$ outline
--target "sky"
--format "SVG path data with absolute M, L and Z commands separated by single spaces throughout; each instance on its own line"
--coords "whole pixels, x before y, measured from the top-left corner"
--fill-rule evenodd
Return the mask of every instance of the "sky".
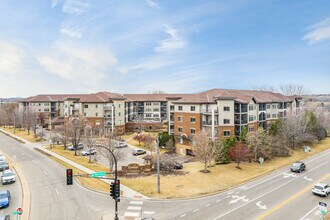
M 330 93 L 330 0 L 301 0 L 297 1 L 277 0 L 100 0 L 0 0 L 0 97 L 26 97 L 39 94 L 88 93 L 103 91 L 122 93 L 146 93 L 157 90 L 161 90 L 167 93 L 195 93 L 215 88 L 234 89 L 252 89 L 266 85 L 276 87 L 289 83 L 301 85 L 313 93 Z

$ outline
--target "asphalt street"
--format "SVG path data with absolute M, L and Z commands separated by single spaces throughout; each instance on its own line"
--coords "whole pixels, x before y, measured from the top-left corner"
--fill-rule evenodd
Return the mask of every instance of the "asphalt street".
M 138 218 L 150 216 L 158 220 L 185 219 L 189 220 L 246 219 L 288 219 L 311 220 L 320 218 L 320 212 L 317 206 L 319 201 L 330 203 L 330 197 L 322 198 L 311 193 L 312 186 L 319 181 L 330 182 L 330 149 L 305 160 L 308 169 L 301 173 L 291 173 L 288 166 L 242 185 L 216 195 L 194 199 L 170 200 L 143 200 L 122 198 L 119 207 L 119 216 Z M 30 185 L 31 193 L 31 219 L 100 219 L 105 214 L 113 215 L 113 200 L 107 195 L 93 192 L 82 187 L 77 184 L 70 186 L 65 186 L 65 170 L 59 165 L 46 156 L 34 151 L 29 144 L 22 144 L 0 133 L 0 149 L 12 157 L 16 157 L 16 161 L 21 167 Z

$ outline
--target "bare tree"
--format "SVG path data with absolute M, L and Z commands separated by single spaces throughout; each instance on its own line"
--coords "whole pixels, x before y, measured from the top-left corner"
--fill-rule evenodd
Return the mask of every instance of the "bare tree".
M 294 95 L 305 95 L 311 92 L 302 85 L 295 84 L 289 83 L 287 84 L 283 84 L 279 86 L 280 90 L 282 94 L 287 96 Z
M 151 91 L 146 92 L 149 94 L 165 94 L 165 91 L 164 91 L 160 89 L 155 89 Z
M 247 146 L 241 142 L 237 142 L 234 147 L 231 148 L 229 153 L 231 158 L 235 160 L 237 164 L 236 167 L 236 168 L 241 169 L 240 167 L 240 163 L 247 160 L 250 156 L 251 153 L 250 152 Z
M 92 127 L 88 126 L 86 126 L 85 129 L 85 134 L 83 140 L 84 145 L 89 153 L 89 163 L 93 162 L 92 161 L 92 155 L 91 153 L 94 148 L 92 147 L 95 146 L 95 138 L 93 136 Z
M 200 132 L 198 132 L 193 138 L 193 143 L 194 151 L 193 151 L 196 157 L 200 162 L 204 163 L 204 171 L 202 172 L 206 173 L 210 171 L 207 170 L 207 164 L 210 160 L 214 159 L 215 154 L 213 153 L 215 152 L 214 147 L 209 138 L 209 135 L 204 131 Z
M 113 153 L 116 158 L 117 162 L 118 162 L 123 159 L 124 159 L 125 155 L 125 154 L 122 149 L 123 148 L 118 148 L 117 149 L 116 144 L 118 142 L 114 141 L 112 133 L 107 140 L 105 146 L 108 149 Z M 112 171 L 113 169 L 114 163 L 115 163 L 114 159 L 112 155 L 108 150 L 102 148 L 101 147 L 100 152 L 104 157 L 106 157 L 109 163 L 109 170 Z
M 153 149 L 155 148 L 154 144 L 155 138 L 154 138 L 149 134 L 150 135 L 145 135 L 145 137 L 143 141 L 144 143 L 146 148 L 150 151 L 150 155 L 152 155 Z
M 300 146 L 304 143 L 307 142 L 311 142 L 315 141 L 315 137 L 309 132 L 308 128 L 308 124 L 303 114 L 298 114 L 300 115 L 287 117 L 287 119 L 282 122 L 280 128 L 280 134 L 279 134 L 284 141 L 293 149 Z
M 77 156 L 77 150 L 78 144 L 82 141 L 84 133 L 85 124 L 85 120 L 81 117 L 76 117 L 78 118 L 70 118 L 68 123 L 68 127 L 67 134 L 69 138 L 69 139 L 73 146 L 75 150 L 75 156 Z
M 175 144 L 175 140 L 174 142 L 173 138 L 170 138 L 166 143 L 166 144 L 165 148 L 167 149 L 169 153 L 175 153 L 176 148 Z
M 263 85 L 261 86 L 252 88 L 255 90 L 260 91 L 261 91 L 276 92 L 277 90 L 274 86 L 268 85 Z
M 255 162 L 260 157 L 266 158 L 270 158 L 271 156 L 271 152 L 270 143 L 268 135 L 264 130 L 263 128 L 258 128 L 257 131 L 256 131 L 250 135 L 249 140 L 249 146 L 251 149 L 253 153 Z
M 66 150 L 67 146 L 70 141 L 70 137 L 68 136 L 69 134 L 68 129 L 68 125 L 64 125 L 64 126 L 56 128 L 55 130 L 55 134 L 58 135 L 59 139 L 59 142 L 64 145 L 64 150 Z
M 24 111 L 23 118 L 23 122 L 25 126 L 26 131 L 27 129 L 28 134 L 30 134 L 30 130 L 34 128 L 35 128 L 37 121 L 37 115 L 34 109 L 30 108 L 31 107 L 26 107 Z

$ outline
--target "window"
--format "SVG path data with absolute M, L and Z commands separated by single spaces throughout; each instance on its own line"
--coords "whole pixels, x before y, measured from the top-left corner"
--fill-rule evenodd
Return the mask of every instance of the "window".
M 277 114 L 272 114 L 272 118 L 277 118 Z
M 146 116 L 146 118 L 151 118 L 152 116 L 152 114 L 151 113 L 147 113 Z
M 150 108 L 146 108 L 145 112 L 146 111 L 147 112 L 151 112 L 153 110 Z
M 253 132 L 254 131 L 254 127 L 252 126 L 250 127 L 249 128 L 249 132 Z
M 183 143 L 183 139 L 182 138 L 178 138 L 178 143 L 182 144 Z
M 226 124 L 230 124 L 230 119 L 223 119 L 223 123 Z
M 41 103 L 40 103 L 37 105 L 41 106 Z
M 182 127 L 178 127 L 178 132 L 182 132 Z
M 251 112 L 254 108 L 254 105 L 253 104 L 249 104 L 249 109 Z
M 153 111 L 155 112 L 159 112 L 159 108 L 154 108 Z
M 182 122 L 182 116 L 179 116 L 178 118 L 178 122 Z
M 121 116 L 121 112 L 118 112 L 118 116 Z
M 230 107 L 228 106 L 224 106 L 224 111 L 230 111 Z
M 277 107 L 277 104 L 273 104 L 272 107 L 274 109 L 278 108 Z
M 170 105 L 170 110 L 173 111 L 174 109 L 174 105 Z
M 271 105 L 269 104 L 266 105 L 267 109 L 270 109 Z
M 230 136 L 230 131 L 225 131 L 224 130 L 223 135 L 226 137 Z
M 85 118 L 87 115 L 86 111 L 84 114 Z
M 152 104 L 155 106 L 159 106 L 159 104 L 160 103 L 156 102 Z
M 88 108 L 88 105 L 84 105 L 84 108 Z
M 118 120 L 118 124 L 121 125 L 122 124 L 121 120 Z
M 45 108 L 44 110 L 45 112 L 49 112 L 50 111 L 49 108 Z
M 195 117 L 191 117 L 190 120 L 191 123 L 195 123 L 196 122 L 196 118 Z
M 270 114 L 267 114 L 267 118 L 270 118 Z
M 98 108 L 98 104 L 97 105 L 96 103 L 95 108 Z
M 98 113 L 96 111 L 95 116 L 98 116 Z
M 182 111 L 183 109 L 183 107 L 182 106 L 178 106 L 178 110 Z
M 196 130 L 194 129 L 190 129 L 191 134 L 195 134 L 196 132 Z
M 49 106 L 49 103 L 44 103 L 44 106 Z
M 254 116 L 253 115 L 249 115 L 249 122 L 253 121 L 254 120 Z
M 99 121 L 95 121 L 95 125 L 97 125 L 97 126 L 101 124 L 101 122 Z
M 190 109 L 191 111 L 195 111 L 195 106 L 191 106 Z
M 151 106 L 151 102 L 146 102 L 147 107 L 148 106 Z
M 153 114 L 154 119 L 155 118 L 158 118 L 159 116 L 159 114 Z
M 118 108 L 121 108 L 121 104 L 120 105 L 119 103 Z

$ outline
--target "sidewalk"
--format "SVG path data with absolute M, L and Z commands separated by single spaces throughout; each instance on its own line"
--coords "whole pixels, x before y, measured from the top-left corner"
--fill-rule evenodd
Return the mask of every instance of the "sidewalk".
M 42 151 L 63 161 L 89 174 L 95 173 L 96 172 L 83 166 L 73 161 L 66 158 L 51 151 L 47 149 L 43 146 L 39 147 L 35 147 Z M 142 199 L 147 199 L 149 198 L 145 196 L 125 186 L 121 184 L 121 190 L 123 193 L 123 197 L 132 198 L 136 198 L 138 197 Z M 105 179 L 100 179 L 103 181 L 109 184 L 113 181 Z
M 47 143 L 47 142 L 32 143 L 15 135 L 0 128 L 1 131 L 21 140 L 25 142 L 25 146 L 26 145 L 32 148 L 37 148 L 42 151 L 55 157 L 89 174 L 94 173 L 96 172 L 83 166 L 77 163 L 59 155 L 53 152 L 46 149 L 43 145 Z M 149 199 L 149 197 L 147 197 L 121 184 L 121 190 L 123 193 L 123 197 L 137 199 L 135 198 L 145 199 Z M 101 180 L 109 184 L 113 181 L 110 180 L 103 179 Z

